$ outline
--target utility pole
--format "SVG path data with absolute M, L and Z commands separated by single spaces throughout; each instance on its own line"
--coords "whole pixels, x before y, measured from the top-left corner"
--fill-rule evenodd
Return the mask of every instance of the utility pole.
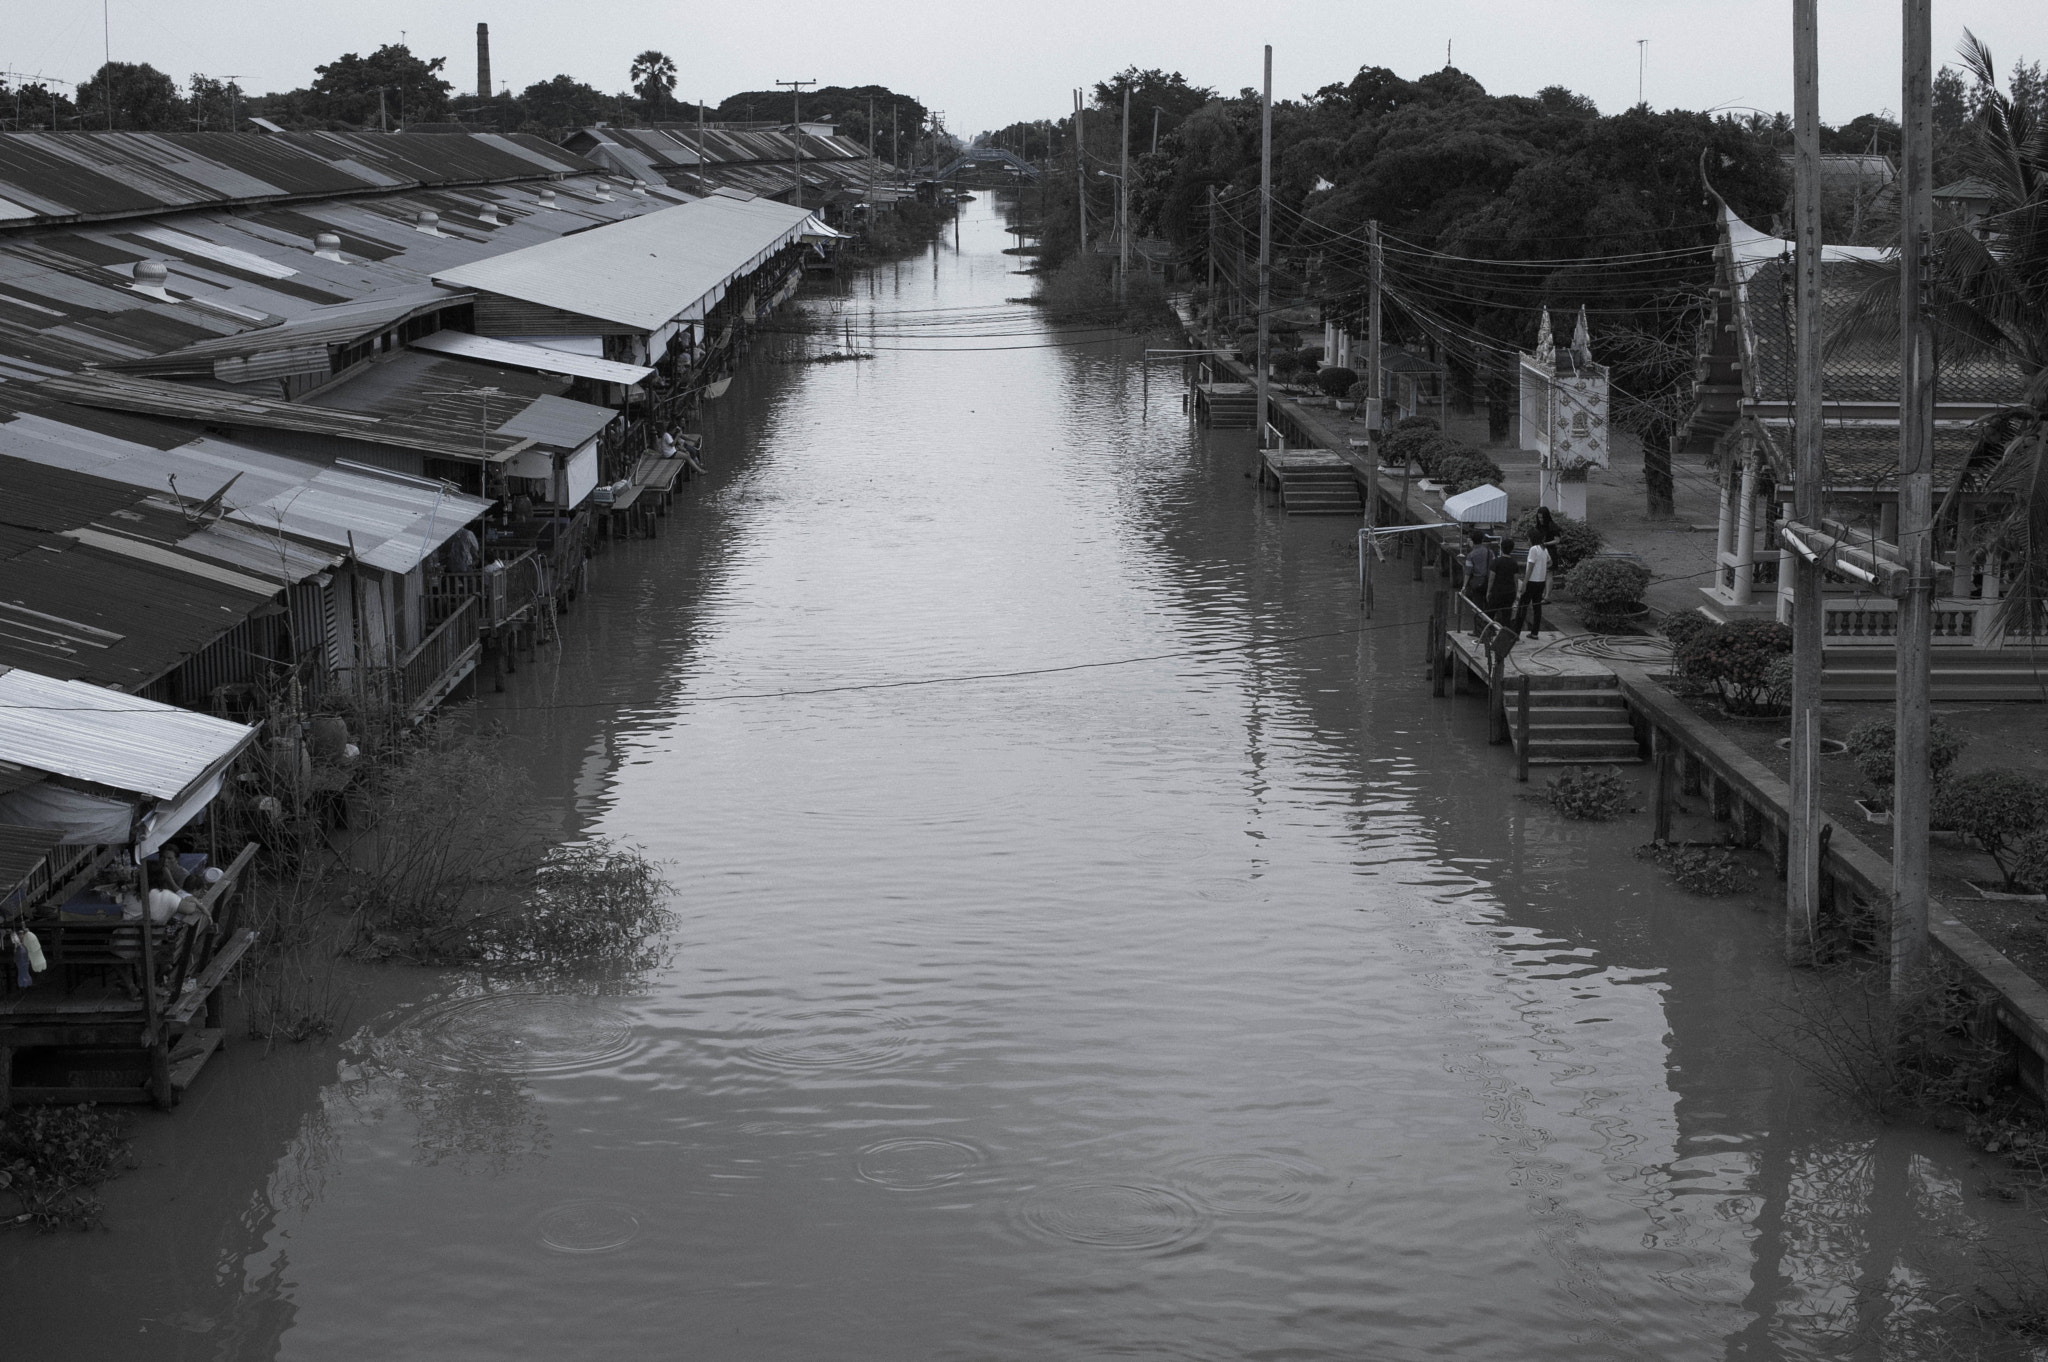
M 1258 303 L 1256 353 L 1256 448 L 1263 450 L 1268 419 L 1270 332 L 1271 218 L 1271 171 L 1272 121 L 1271 116 L 1272 48 L 1267 44 L 1264 49 L 1264 72 L 1261 103 L 1262 117 L 1260 216 L 1260 245 L 1258 271 Z
M 1077 179 L 1077 205 L 1079 240 L 1079 255 L 1085 259 L 1088 250 L 1086 201 L 1087 193 L 1084 134 L 1084 118 L 1085 110 L 1081 90 L 1077 88 L 1073 91 L 1074 105 L 1074 143 Z
M 1209 315 L 1210 321 L 1209 330 L 1213 341 L 1220 309 L 1216 291 L 1216 189 L 1213 181 L 1207 188 L 1207 262 Z
M 1150 149 L 1151 153 L 1156 155 L 1158 148 L 1159 127 L 1161 111 L 1160 106 L 1155 105 L 1152 135 Z
M 1822 258 L 1819 126 L 1817 0 L 1793 0 L 1794 73 L 1795 396 L 1794 520 L 1802 526 L 1817 527 L 1823 514 Z M 1791 806 L 1788 828 L 1786 952 L 1793 964 L 1812 963 L 1818 907 L 1818 838 L 1820 818 L 1816 782 L 1823 657 L 1823 570 L 1818 560 L 1797 551 L 1790 558 L 1793 575 L 1793 660 L 1791 743 Z
M 696 158 L 697 186 L 700 197 L 705 193 L 704 169 L 705 127 L 705 107 L 701 97 L 697 102 L 697 124 L 696 145 L 694 149 Z
M 1893 886 L 1891 933 L 1891 988 L 1895 1002 L 1917 995 L 1924 986 L 1928 939 L 1928 854 L 1931 789 L 1929 704 L 1932 585 L 1932 457 L 1935 345 L 1927 303 L 1932 227 L 1931 174 L 1931 0 L 1903 0 L 1900 324 L 1902 353 L 1899 479 L 1899 552 L 1907 571 L 1897 610 Z
M 1381 354 L 1383 260 L 1379 220 L 1368 222 L 1369 260 L 1369 290 L 1367 351 L 1369 407 L 1368 436 L 1372 443 L 1375 468 L 1384 446 L 1383 377 Z
M 1128 270 L 1130 256 L 1129 221 L 1129 161 L 1131 93 L 1128 87 L 1124 93 L 1120 169 L 1118 184 L 1119 280 L 1119 293 L 1122 293 L 1124 276 Z
M 793 170 L 795 177 L 793 205 L 799 208 L 803 206 L 802 155 L 802 135 L 800 112 L 800 93 L 804 86 L 818 84 L 815 79 L 802 80 L 775 80 L 775 85 L 792 88 L 792 138 L 794 150 Z

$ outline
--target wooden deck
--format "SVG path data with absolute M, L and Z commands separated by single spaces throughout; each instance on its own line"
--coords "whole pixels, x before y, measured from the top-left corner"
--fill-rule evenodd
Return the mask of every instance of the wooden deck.
M 220 989 L 258 935 L 237 925 L 240 881 L 258 849 L 251 843 L 199 899 L 208 916 L 189 924 L 173 922 L 147 929 L 140 923 L 30 920 L 28 926 L 42 941 L 51 966 L 33 987 L 0 992 L 0 1112 L 15 1102 L 152 1102 L 163 1108 L 174 1104 L 222 1042 Z

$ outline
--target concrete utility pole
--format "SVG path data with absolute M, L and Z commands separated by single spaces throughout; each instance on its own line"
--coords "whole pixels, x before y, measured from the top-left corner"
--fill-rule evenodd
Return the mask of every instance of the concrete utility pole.
M 802 80 L 776 80 L 775 85 L 792 88 L 792 138 L 794 150 L 793 168 L 795 179 L 793 206 L 802 207 L 803 185 L 801 169 L 802 155 L 802 136 L 800 112 L 800 95 L 802 87 L 818 84 L 815 79 Z
M 1087 174 L 1085 161 L 1083 92 L 1077 87 L 1074 91 L 1074 147 L 1076 160 L 1079 255 L 1085 257 L 1088 249 L 1086 201 L 1087 197 Z
M 1258 302 L 1256 354 L 1256 448 L 1263 449 L 1268 420 L 1270 332 L 1271 216 L 1271 173 L 1272 121 L 1271 116 L 1272 48 L 1267 44 L 1264 49 L 1264 72 L 1261 103 L 1262 128 L 1260 212 L 1260 245 L 1258 271 Z
M 1130 111 L 1131 95 L 1128 87 L 1124 93 L 1118 202 L 1119 212 L 1119 291 L 1122 287 L 1123 275 L 1127 272 L 1130 258 L 1129 217 L 1129 173 Z
M 1216 289 L 1216 189 L 1213 182 L 1207 187 L 1207 294 L 1209 305 L 1209 331 L 1213 342 L 1220 310 Z
M 1928 942 L 1928 851 L 1931 790 L 1929 705 L 1932 586 L 1932 455 L 1935 358 L 1934 335 L 1927 304 L 1932 226 L 1931 175 L 1932 127 L 1931 0 L 1903 0 L 1900 320 L 1902 347 L 1899 480 L 1899 552 L 1906 571 L 1897 612 L 1893 886 L 1891 934 L 1891 987 L 1895 1001 L 1914 996 L 1923 988 Z
M 1150 151 L 1156 155 L 1158 149 L 1159 127 L 1161 111 L 1160 106 L 1155 105 Z
M 1381 329 L 1383 266 L 1379 221 L 1374 219 L 1368 223 L 1369 259 L 1369 292 L 1366 354 L 1369 411 L 1368 434 L 1374 454 L 1375 468 L 1383 446 L 1383 366 L 1381 360 Z
M 1795 405 L 1794 520 L 1804 527 L 1821 524 L 1824 482 L 1822 405 L 1821 228 L 1817 0 L 1793 0 L 1794 51 Z M 1812 960 L 1818 901 L 1818 839 L 1820 820 L 1816 784 L 1823 655 L 1823 572 L 1819 560 L 1797 551 L 1790 558 L 1793 575 L 1794 672 L 1792 689 L 1791 806 L 1788 833 L 1786 945 L 1788 960 L 1804 965 Z
M 477 25 L 477 95 L 479 99 L 487 100 L 491 98 L 493 93 L 491 75 L 488 28 L 488 24 L 480 21 Z
M 697 102 L 697 130 L 695 147 L 697 188 L 701 197 L 705 192 L 704 172 L 705 124 L 705 107 L 701 97 Z

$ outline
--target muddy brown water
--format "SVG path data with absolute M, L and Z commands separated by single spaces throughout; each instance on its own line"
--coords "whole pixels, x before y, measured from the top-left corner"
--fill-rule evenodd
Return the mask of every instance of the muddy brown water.
M 960 237 L 809 306 L 856 327 L 873 361 L 807 367 L 757 362 L 712 413 L 713 468 L 653 540 L 608 552 L 566 626 L 566 643 L 485 703 L 571 835 L 613 834 L 668 860 L 679 889 L 673 964 L 625 990 L 524 985 L 400 969 L 366 970 L 344 1044 L 232 1049 L 172 1117 L 139 1116 L 138 1169 L 110 1188 L 107 1234 L 0 1237 L 8 1359 L 1307 1358 L 1615 1359 L 1806 1356 L 1835 1329 L 1873 1321 L 1887 1284 L 1966 1282 L 1976 1245 L 2024 1238 L 2035 1222 L 1990 1201 L 1960 1140 L 1835 1109 L 1763 1042 L 1786 986 L 1765 901 L 1688 899 L 1631 854 L 1645 823 L 1571 824 L 1520 798 L 1476 702 L 1430 700 L 1418 663 L 1426 596 L 1391 573 L 1369 627 L 1354 596 L 1349 522 L 1279 518 L 1254 495 L 1247 434 L 1191 429 L 1168 367 L 1146 384 L 1134 343 L 1071 343 L 1004 298 L 1026 292 L 992 202 L 968 206 Z

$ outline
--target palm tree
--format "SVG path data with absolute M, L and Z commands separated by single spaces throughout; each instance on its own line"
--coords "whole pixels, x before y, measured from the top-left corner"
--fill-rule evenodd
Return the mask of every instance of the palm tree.
M 2048 601 L 2048 112 L 2001 92 L 1991 51 L 1968 29 L 1958 55 L 1976 83 L 1975 127 L 1962 155 L 1963 169 L 1994 191 L 1980 234 L 1954 219 L 1937 233 L 1929 290 L 1940 349 L 1945 360 L 1997 359 L 2015 366 L 2026 379 L 2018 399 L 1980 421 L 1967 463 L 1935 515 L 1937 527 L 1956 509 L 1965 490 L 1997 495 L 2005 507 L 2000 520 L 1980 528 L 1980 548 L 2003 555 L 2009 573 L 1997 622 L 2009 633 L 2038 634 Z M 1899 340 L 1898 271 L 1896 261 L 1863 264 L 1864 284 L 1834 338 L 1861 337 Z
M 664 53 L 650 49 L 635 57 L 630 68 L 630 76 L 635 89 L 649 105 L 655 120 L 659 120 L 669 94 L 675 87 L 677 73 L 675 63 Z

